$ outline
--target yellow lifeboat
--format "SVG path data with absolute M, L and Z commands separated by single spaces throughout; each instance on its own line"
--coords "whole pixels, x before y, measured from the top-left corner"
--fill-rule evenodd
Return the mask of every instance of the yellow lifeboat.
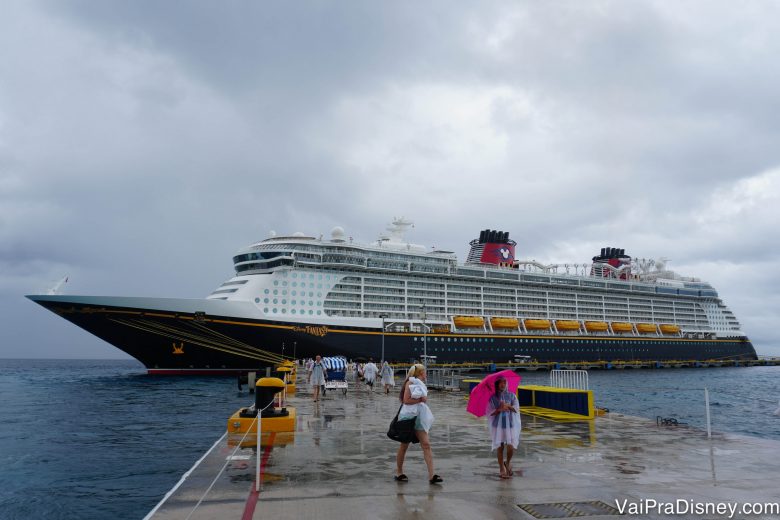
M 608 326 L 607 322 L 599 321 L 585 321 L 585 327 L 587 331 L 592 332 L 604 332 L 608 331 Z
M 580 323 L 575 320 L 556 320 L 555 323 L 556 329 L 560 331 L 578 331 L 580 328 Z
M 484 319 L 479 316 L 454 316 L 453 319 L 455 326 L 459 328 L 478 327 L 483 327 L 484 323 Z
M 525 319 L 524 322 L 525 328 L 528 330 L 546 330 L 550 328 L 551 324 L 551 320 L 539 319 Z
M 678 325 L 668 324 L 661 324 L 660 329 L 663 334 L 679 334 L 681 329 Z
M 519 325 L 519 320 L 516 318 L 498 317 L 494 317 L 489 320 L 493 329 L 517 329 Z
M 657 333 L 657 325 L 650 323 L 637 323 L 636 328 L 637 332 L 642 333 Z
M 632 332 L 633 330 L 632 324 L 627 322 L 611 322 L 613 332 L 618 332 L 622 333 L 627 332 Z

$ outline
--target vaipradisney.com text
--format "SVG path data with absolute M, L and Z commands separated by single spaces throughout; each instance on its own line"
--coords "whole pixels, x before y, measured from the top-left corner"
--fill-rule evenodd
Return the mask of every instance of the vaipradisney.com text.
M 735 502 L 704 502 L 681 498 L 671 501 L 660 501 L 653 499 L 641 499 L 633 502 L 627 499 L 615 500 L 616 508 L 621 515 L 645 515 L 649 514 L 670 515 L 684 515 L 688 514 L 701 515 L 728 515 L 728 518 L 732 518 L 736 515 L 744 516 L 757 515 L 780 515 L 780 503 L 747 502 L 743 503 Z

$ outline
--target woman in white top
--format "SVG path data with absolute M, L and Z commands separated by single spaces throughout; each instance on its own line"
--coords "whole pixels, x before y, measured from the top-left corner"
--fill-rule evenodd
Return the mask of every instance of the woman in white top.
M 434 472 L 434 467 L 432 451 L 429 439 L 428 432 L 433 422 L 434 418 L 427 404 L 427 387 L 425 386 L 426 374 L 424 366 L 420 364 L 415 364 L 409 370 L 408 375 L 400 391 L 399 400 L 403 403 L 398 415 L 399 420 L 409 419 L 415 417 L 415 433 L 423 452 L 428 471 L 430 484 L 437 484 L 443 482 L 442 478 Z M 394 479 L 399 482 L 405 482 L 409 479 L 403 472 L 403 463 L 410 443 L 401 443 L 396 456 L 397 469 Z
M 313 399 L 316 403 L 319 397 L 320 389 L 325 383 L 327 376 L 327 370 L 322 363 L 320 355 L 317 355 L 311 371 L 309 375 L 309 382 L 313 390 Z

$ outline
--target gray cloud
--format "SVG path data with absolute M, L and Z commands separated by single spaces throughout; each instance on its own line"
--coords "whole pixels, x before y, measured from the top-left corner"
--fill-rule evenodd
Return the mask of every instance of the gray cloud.
M 760 1 L 736 12 L 730 3 L 601 2 L 503 3 L 477 6 L 471 3 L 259 3 L 59 2 L 9 2 L 0 21 L 0 268 L 1 356 L 103 357 L 118 353 L 21 298 L 69 273 L 71 293 L 202 297 L 231 273 L 230 258 L 237 248 L 265 237 L 268 230 L 321 234 L 340 224 L 357 240 L 372 241 L 392 216 L 404 214 L 418 223 L 410 238 L 425 245 L 454 249 L 463 259 L 468 241 L 487 226 L 512 231 L 520 255 L 544 261 L 585 262 L 604 245 L 623 247 L 637 257 L 669 256 L 680 273 L 709 279 L 737 314 L 762 351 L 779 353 L 771 321 L 780 309 L 776 298 L 778 254 L 778 118 L 778 6 Z

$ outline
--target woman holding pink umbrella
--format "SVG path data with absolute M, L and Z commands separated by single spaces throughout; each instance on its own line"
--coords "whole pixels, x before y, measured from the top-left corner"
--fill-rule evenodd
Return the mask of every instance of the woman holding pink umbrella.
M 519 410 L 519 404 L 516 394 L 521 377 L 509 369 L 488 376 L 479 383 L 470 393 L 467 411 L 479 418 L 487 415 L 493 450 L 497 450 L 497 456 L 501 478 L 510 478 L 513 474 L 511 462 L 515 450 L 519 444 L 521 426 Z M 506 449 L 506 462 L 503 458 Z
M 495 380 L 495 394 L 489 399 L 487 412 L 489 429 L 492 441 L 492 449 L 497 450 L 497 457 L 501 479 L 510 478 L 513 474 L 511 462 L 515 450 L 519 444 L 521 425 L 518 400 L 515 394 L 507 391 L 507 380 L 501 377 Z M 506 447 L 506 461 L 504 461 L 504 451 Z

